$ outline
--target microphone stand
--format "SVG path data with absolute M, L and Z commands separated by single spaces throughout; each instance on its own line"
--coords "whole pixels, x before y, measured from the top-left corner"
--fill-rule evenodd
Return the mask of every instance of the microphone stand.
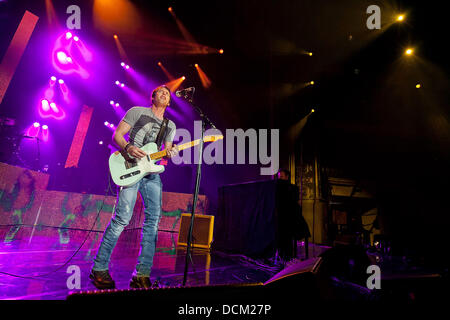
M 193 95 L 195 91 L 193 87 L 192 93 L 189 98 L 185 92 L 183 96 L 190 104 L 196 111 L 200 115 L 202 124 L 201 137 L 199 147 L 199 160 L 197 166 L 196 179 L 195 188 L 192 207 L 191 218 L 188 234 L 187 245 L 187 249 L 185 263 L 183 282 L 183 286 L 187 285 L 186 284 L 188 270 L 189 260 L 190 258 L 192 262 L 191 251 L 191 247 L 192 237 L 194 222 L 195 212 L 197 204 L 199 189 L 201 177 L 201 169 L 203 153 L 203 149 L 204 141 L 203 141 L 205 130 L 206 123 L 210 126 L 215 129 L 216 128 L 214 125 L 198 106 L 193 104 Z

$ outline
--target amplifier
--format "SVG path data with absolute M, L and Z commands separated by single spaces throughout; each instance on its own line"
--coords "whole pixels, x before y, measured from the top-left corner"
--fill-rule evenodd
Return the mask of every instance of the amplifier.
M 194 219 L 194 225 L 192 235 L 192 247 L 206 248 L 210 248 L 213 238 L 214 216 L 208 215 L 195 214 Z M 187 242 L 189 230 L 191 219 L 191 214 L 187 213 L 183 213 L 181 216 L 180 226 L 178 236 L 178 245 L 183 246 L 187 246 Z

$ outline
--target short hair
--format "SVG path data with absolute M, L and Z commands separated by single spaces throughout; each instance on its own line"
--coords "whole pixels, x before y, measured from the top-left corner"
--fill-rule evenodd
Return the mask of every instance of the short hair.
M 153 102 L 153 101 L 156 95 L 156 92 L 163 88 L 169 91 L 169 105 L 171 102 L 171 98 L 172 100 L 171 94 L 171 90 L 165 85 L 161 85 L 157 87 L 152 91 L 151 99 L 152 97 L 152 104 Z

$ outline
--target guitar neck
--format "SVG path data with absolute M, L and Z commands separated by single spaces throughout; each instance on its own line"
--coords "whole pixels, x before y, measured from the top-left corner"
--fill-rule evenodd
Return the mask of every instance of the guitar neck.
M 180 145 L 178 145 L 178 150 L 181 151 L 185 149 L 193 147 L 196 145 L 198 145 L 201 139 L 197 139 Z M 166 149 L 155 153 L 150 154 L 150 158 L 153 160 L 158 160 L 166 156 L 167 156 L 167 151 Z

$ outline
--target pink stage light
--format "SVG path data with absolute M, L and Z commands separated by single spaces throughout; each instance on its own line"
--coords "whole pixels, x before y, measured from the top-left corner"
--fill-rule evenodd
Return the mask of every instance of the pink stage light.
M 49 137 L 49 133 L 48 126 L 43 124 L 41 133 L 42 139 L 45 142 L 47 142 Z
M 59 110 L 55 103 L 53 102 L 49 104 L 51 105 L 50 106 L 52 110 L 56 113 L 60 112 L 59 111 Z
M 44 99 L 41 102 L 42 110 L 45 111 L 49 111 L 49 109 L 50 109 L 48 100 Z
M 59 79 L 58 82 L 60 84 L 64 84 L 64 80 L 63 79 Z
M 54 102 L 50 102 L 46 99 L 42 99 L 40 103 L 38 110 L 39 114 L 42 118 L 47 118 L 52 117 L 58 120 L 65 118 L 65 113 L 63 109 L 62 108 L 58 108 Z
M 125 67 L 125 63 L 123 62 L 121 62 L 121 66 L 124 67 Z
M 66 53 L 62 51 L 58 51 L 56 55 L 58 60 L 61 64 L 66 64 L 68 63 L 67 59 L 68 57 Z
M 110 128 L 114 128 L 114 124 L 110 124 Z
M 31 125 L 30 125 L 26 131 L 26 136 L 33 137 L 37 137 L 41 129 L 40 126 L 41 125 L 37 122 L 36 122 Z
M 66 38 L 67 40 L 71 38 L 72 37 L 72 33 L 71 32 L 67 32 L 66 34 Z
M 116 81 L 115 82 L 116 85 L 120 85 L 120 83 L 118 80 Z
M 128 69 L 131 67 L 128 65 L 126 65 L 125 68 Z
M 125 85 L 126 84 L 122 83 L 119 85 L 123 88 Z
M 119 107 L 119 103 L 117 103 L 116 102 L 115 107 Z
M 109 122 L 105 121 L 104 124 L 105 126 L 109 126 Z
M 77 73 L 82 79 L 87 79 L 90 75 L 86 68 L 88 63 L 92 60 L 92 53 L 89 52 L 78 37 L 71 36 L 69 39 L 67 36 L 68 32 L 61 34 L 56 40 L 52 52 L 52 64 L 57 71 L 63 74 L 68 74 Z M 73 45 L 72 38 L 76 41 L 76 45 Z
M 99 141 L 99 144 L 102 145 L 103 145 L 103 141 Z
M 50 83 L 49 81 L 50 86 L 53 86 L 54 85 L 56 81 L 56 77 L 54 76 L 53 75 L 50 79 Z
M 110 100 L 110 105 L 114 105 L 114 101 L 112 100 Z

